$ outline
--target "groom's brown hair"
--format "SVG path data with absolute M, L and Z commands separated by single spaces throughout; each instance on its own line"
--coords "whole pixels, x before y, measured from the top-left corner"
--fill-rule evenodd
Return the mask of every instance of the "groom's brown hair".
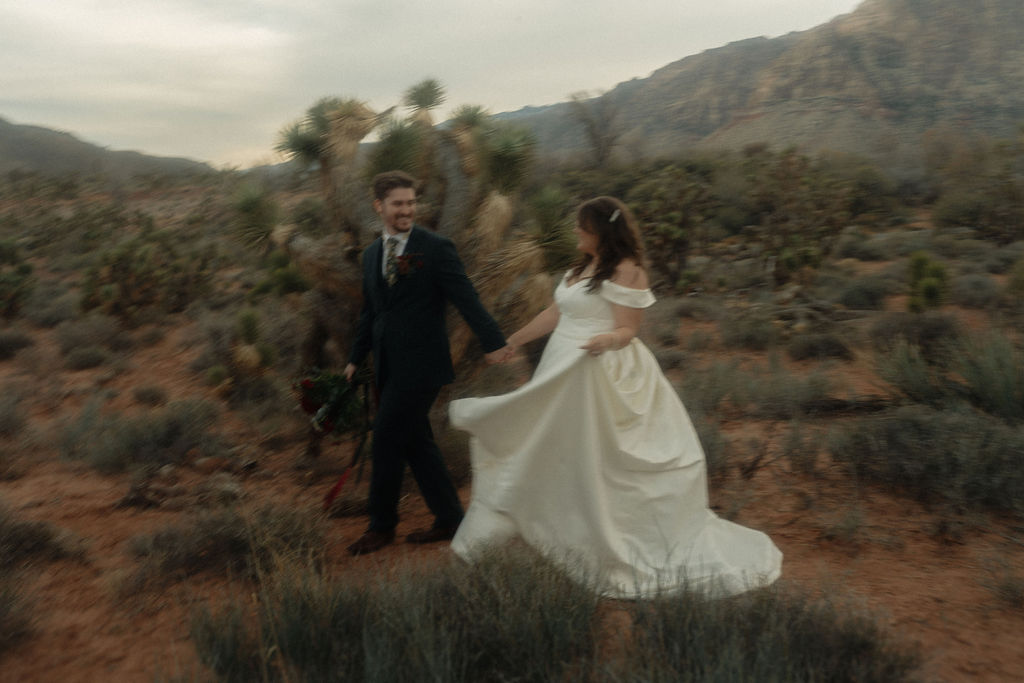
M 398 188 L 411 188 L 418 191 L 418 182 L 414 177 L 400 170 L 394 170 L 377 174 L 372 181 L 372 189 L 375 200 L 383 201 L 391 190 Z

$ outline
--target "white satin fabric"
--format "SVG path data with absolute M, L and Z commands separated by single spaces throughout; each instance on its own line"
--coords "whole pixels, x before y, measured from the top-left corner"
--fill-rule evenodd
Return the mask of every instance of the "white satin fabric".
M 719 518 L 708 507 L 704 453 L 686 410 L 649 350 L 637 338 L 621 349 L 593 357 L 578 347 L 595 335 L 613 329 L 613 304 L 643 309 L 655 302 L 650 290 L 634 290 L 605 280 L 597 293 L 588 293 L 586 279 L 569 286 L 565 277 L 554 292 L 561 316 L 531 380 L 508 395 L 452 401 L 449 412 L 453 425 L 470 433 L 474 477 L 471 504 L 451 546 L 455 552 L 469 561 L 481 547 L 519 537 L 565 567 L 578 578 L 595 582 L 603 594 L 627 599 L 685 588 L 717 594 L 733 594 L 774 581 L 780 574 L 781 553 L 766 535 Z

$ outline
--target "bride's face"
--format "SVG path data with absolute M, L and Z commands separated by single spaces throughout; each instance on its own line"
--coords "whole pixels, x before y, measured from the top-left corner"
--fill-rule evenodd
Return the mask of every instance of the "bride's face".
M 594 233 L 589 231 L 577 222 L 573 231 L 576 236 L 578 241 L 577 246 L 578 250 L 586 254 L 597 257 L 598 241 L 598 236 Z

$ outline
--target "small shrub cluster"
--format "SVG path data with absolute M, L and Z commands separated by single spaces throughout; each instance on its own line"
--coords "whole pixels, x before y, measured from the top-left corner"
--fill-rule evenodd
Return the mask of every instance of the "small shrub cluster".
M 20 330 L 12 328 L 0 329 L 0 361 L 7 360 L 14 357 L 21 349 L 31 346 L 34 342 L 32 338 L 26 333 Z
M 0 397 L 0 437 L 8 437 L 16 435 L 24 427 L 25 421 L 19 406 L 22 397 L 15 392 L 8 389 Z
M 993 307 L 998 304 L 1001 294 L 1001 287 L 992 277 L 981 274 L 970 274 L 958 277 L 953 280 L 950 287 L 950 297 L 953 302 L 966 308 L 983 309 Z
M 100 253 L 95 264 L 88 271 L 83 282 L 81 306 L 86 310 L 97 309 L 106 314 L 116 316 L 133 323 L 138 322 L 142 312 L 151 307 L 166 312 L 180 312 L 207 291 L 217 257 L 215 250 L 198 246 L 180 244 L 171 232 L 147 232 L 125 240 L 115 246 Z
M 856 475 L 905 491 L 924 502 L 943 502 L 970 509 L 985 509 L 1008 513 L 1024 514 L 1024 470 L 1021 466 L 1021 455 L 1024 451 L 1024 429 L 1009 426 L 1000 420 L 968 410 L 937 409 L 919 405 L 901 407 L 844 425 L 830 437 L 829 449 L 836 461 L 846 463 Z
M 10 319 L 17 315 L 32 291 L 35 284 L 32 265 L 23 260 L 20 251 L 12 240 L 1 240 L 0 245 L 0 317 Z
M 893 292 L 892 283 L 886 278 L 878 276 L 866 276 L 854 280 L 839 291 L 835 298 L 836 302 L 850 309 L 879 310 L 883 308 L 887 296 Z
M 73 422 L 60 431 L 59 444 L 64 458 L 83 460 L 96 469 L 106 473 L 120 472 L 135 466 L 146 465 L 180 464 L 192 449 L 197 449 L 205 455 L 215 455 L 227 449 L 210 431 L 216 419 L 217 409 L 207 402 L 193 400 L 173 402 L 162 408 L 135 416 L 102 415 L 98 403 L 88 404 Z
M 321 519 L 294 507 L 268 505 L 244 512 L 230 506 L 201 511 L 180 522 L 149 535 L 134 538 L 131 543 L 132 552 L 140 561 L 140 568 L 135 580 L 138 586 L 149 581 L 174 579 L 206 572 L 255 579 L 262 571 L 272 571 L 274 563 L 284 561 L 315 561 L 318 565 L 324 554 L 324 527 Z
M 945 300 L 948 295 L 948 275 L 944 265 L 932 259 L 927 252 L 918 251 L 911 254 L 909 268 L 910 297 L 908 301 L 908 309 L 913 312 L 919 312 L 939 307 Z
M 757 309 L 749 309 L 741 312 L 734 312 L 724 317 L 719 323 L 722 344 L 728 348 L 739 348 L 757 351 L 762 351 L 773 347 L 779 341 L 779 332 L 772 318 L 765 311 Z
M 786 346 L 786 353 L 794 360 L 815 360 L 838 359 L 847 361 L 854 360 L 853 352 L 842 338 L 838 334 L 825 332 L 801 335 L 791 339 Z
M 767 681 L 816 680 L 838 681 L 910 680 L 920 661 L 917 651 L 893 639 L 870 615 L 850 606 L 809 598 L 777 588 L 757 591 L 734 598 L 714 600 L 692 593 L 667 595 L 605 610 L 591 587 L 572 582 L 552 563 L 521 548 L 504 548 L 481 553 L 473 564 L 453 563 L 429 569 L 399 568 L 395 573 L 373 577 L 348 574 L 333 579 L 299 567 L 264 581 L 258 602 L 227 602 L 194 612 L 190 634 L 202 661 L 224 681 L 292 679 L 326 681 L 369 680 L 503 681 L 683 681 L 734 680 Z M 602 616 L 612 610 L 625 613 L 630 626 L 602 635 Z M 614 644 L 615 656 L 602 651 L 603 640 Z

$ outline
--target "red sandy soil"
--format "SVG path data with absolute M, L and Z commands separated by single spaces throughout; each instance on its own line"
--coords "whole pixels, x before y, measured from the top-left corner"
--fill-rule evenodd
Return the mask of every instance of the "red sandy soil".
M 770 459 L 750 480 L 734 475 L 713 484 L 712 496 L 717 512 L 767 532 L 784 552 L 783 579 L 805 588 L 849 596 L 874 611 L 893 632 L 922 649 L 924 681 L 1018 681 L 1024 679 L 1024 610 L 1001 604 L 989 587 L 997 576 L 989 570 L 998 560 L 1019 571 L 1024 564 L 1021 529 L 980 514 L 961 531 L 939 532 L 944 516 L 873 486 L 856 486 L 831 467 L 820 477 L 793 474 L 782 461 Z M 84 546 L 84 560 L 60 560 L 31 569 L 24 587 L 37 606 L 36 632 L 0 660 L 0 681 L 148 681 L 205 676 L 188 636 L 189 613 L 197 604 L 240 588 L 207 576 L 119 600 L 116 589 L 138 564 L 128 551 L 130 539 L 178 522 L 183 511 L 115 507 L 130 487 L 131 475 L 107 476 L 62 459 L 46 437 L 29 446 L 20 441 L 6 445 L 20 454 L 17 477 L 0 481 L 0 498 L 23 519 L 47 521 L 66 531 Z M 57 389 L 45 388 L 27 402 L 34 432 L 45 435 L 76 414 L 84 396 L 100 388 L 118 390 L 117 409 L 130 407 L 132 386 L 159 384 L 173 399 L 200 396 L 216 398 L 187 368 L 195 350 L 183 346 L 187 328 L 170 333 L 160 344 L 134 352 L 128 368 L 111 378 L 101 370 L 63 373 Z M 320 500 L 333 479 L 329 472 L 318 476 L 294 468 L 302 453 L 301 429 L 287 447 L 274 451 L 255 427 L 235 418 L 223 425 L 233 442 L 252 445 L 246 456 L 258 460 L 257 472 L 241 479 L 247 502 L 285 502 L 319 515 Z M 451 555 L 445 543 L 420 548 L 399 542 L 376 554 L 352 559 L 343 549 L 363 531 L 365 519 L 330 518 L 327 542 L 331 568 L 374 572 L 405 561 L 445 562 Z M 42 338 L 27 362 L 20 357 L 0 365 L 0 381 L 22 386 L 34 376 L 54 377 L 44 369 L 60 367 L 53 348 Z M 415 492 L 404 499 L 400 535 L 429 523 L 429 515 Z M 739 421 L 723 426 L 727 434 L 742 441 L 774 438 L 770 423 Z M 347 460 L 345 445 L 327 445 L 319 462 L 339 465 Z M 184 478 L 200 478 L 198 473 L 185 471 Z

